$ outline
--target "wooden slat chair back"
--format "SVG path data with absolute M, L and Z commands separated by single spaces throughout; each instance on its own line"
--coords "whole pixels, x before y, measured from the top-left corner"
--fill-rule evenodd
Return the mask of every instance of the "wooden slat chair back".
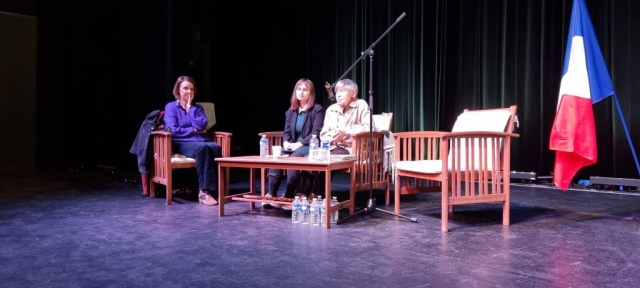
M 172 136 L 170 132 L 162 131 L 151 132 L 151 140 L 153 147 L 153 157 L 152 166 L 149 173 L 150 189 L 150 197 L 156 197 L 156 184 L 166 185 L 166 205 L 172 205 L 172 198 L 173 178 L 172 173 L 174 169 L 196 168 L 196 163 L 195 159 L 185 157 L 179 154 L 174 154 Z M 231 141 L 232 133 L 226 132 L 211 132 L 212 140 L 220 145 L 222 157 L 229 157 L 231 149 Z M 224 173 L 224 178 L 227 184 L 229 183 L 229 173 L 228 169 L 224 171 L 218 171 L 218 173 Z M 224 185 L 226 187 L 225 195 L 228 194 L 228 185 Z M 212 119 L 209 113 L 207 113 L 208 119 Z M 207 127 L 211 128 L 212 124 Z M 206 105 L 205 103 L 197 103 Z
M 373 132 L 373 145 L 370 144 L 370 132 L 362 132 L 352 136 L 352 154 L 357 158 L 354 162 L 353 168 L 348 171 L 348 173 L 355 173 L 355 188 L 349 190 L 353 193 L 350 199 L 354 200 L 356 192 L 365 190 L 385 188 L 385 200 L 388 204 L 390 191 L 390 174 L 388 170 L 385 170 L 384 157 L 385 153 L 384 146 L 384 138 L 385 136 L 383 132 Z M 355 212 L 355 201 L 351 201 L 350 213 Z M 372 165 L 370 165 L 370 153 L 371 149 L 373 152 L 373 159 L 371 159 Z
M 356 161 L 354 162 L 355 176 L 355 189 L 350 190 L 355 192 L 369 190 L 370 184 L 374 185 L 370 188 L 373 189 L 385 188 L 385 204 L 389 206 L 390 200 L 390 168 L 387 164 L 391 159 L 386 159 L 387 154 L 385 150 L 385 138 L 392 127 L 393 113 L 373 114 L 374 131 L 373 134 L 373 170 L 369 173 L 370 167 L 369 163 L 370 153 L 369 147 L 370 145 L 369 132 L 362 132 L 352 137 L 352 154 L 356 156 Z M 355 202 L 351 200 L 352 206 L 349 212 L 353 213 L 355 209 Z M 355 195 L 351 195 L 351 199 L 355 199 Z
M 425 131 L 415 131 L 395 133 L 395 167 L 396 171 L 395 188 L 395 212 L 400 213 L 400 195 L 441 191 L 442 217 L 442 231 L 448 232 L 448 213 L 453 211 L 454 205 L 495 202 L 501 202 L 503 206 L 503 225 L 509 225 L 510 185 L 510 151 L 511 137 L 520 137 L 512 133 L 514 120 L 516 116 L 517 106 L 507 108 L 480 110 L 465 110 L 458 118 L 451 132 Z

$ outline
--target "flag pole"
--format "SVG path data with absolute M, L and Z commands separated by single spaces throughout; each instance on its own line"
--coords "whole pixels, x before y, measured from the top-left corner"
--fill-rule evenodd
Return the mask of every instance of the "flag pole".
M 618 100 L 617 97 L 616 93 L 613 94 L 614 101 L 616 105 L 623 127 L 633 155 L 638 173 L 640 176 L 640 167 L 636 153 L 632 141 L 630 137 L 630 134 L 627 127 L 623 113 Z

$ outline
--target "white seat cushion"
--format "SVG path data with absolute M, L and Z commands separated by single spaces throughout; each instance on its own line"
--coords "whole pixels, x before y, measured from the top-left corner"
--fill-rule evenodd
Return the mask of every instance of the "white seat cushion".
M 194 163 L 196 162 L 195 159 L 186 157 L 186 156 L 179 154 L 173 154 L 171 158 L 171 163 Z
M 437 174 L 441 173 L 442 169 L 442 160 L 418 160 L 416 161 L 399 161 L 394 163 L 396 169 L 412 172 L 430 174 Z

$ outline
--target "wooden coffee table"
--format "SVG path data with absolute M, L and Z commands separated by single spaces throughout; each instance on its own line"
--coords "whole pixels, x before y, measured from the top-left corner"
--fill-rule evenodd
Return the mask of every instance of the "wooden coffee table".
M 287 202 L 249 198 L 245 198 L 244 195 L 255 195 L 255 170 L 263 168 L 290 169 L 325 172 L 325 192 L 324 199 L 331 200 L 331 171 L 342 170 L 353 168 L 355 159 L 350 159 L 334 158 L 329 161 L 311 161 L 306 157 L 271 157 L 249 156 L 238 156 L 236 157 L 229 157 L 215 158 L 219 168 L 218 179 L 218 193 L 219 217 L 224 216 L 224 206 L 226 202 L 234 201 L 245 201 L 250 203 L 250 209 L 255 209 L 255 202 L 259 202 L 285 204 L 289 204 L 292 202 Z M 225 182 L 223 178 L 224 174 L 229 172 L 229 168 L 250 168 L 250 191 L 232 195 L 225 195 Z M 351 202 L 355 200 L 350 197 L 348 200 L 341 202 L 337 205 L 331 206 L 330 201 L 326 201 L 326 228 L 330 228 L 330 216 L 331 212 L 346 208 L 350 209 L 349 213 L 353 214 Z M 353 195 L 355 187 L 355 173 L 350 173 L 350 191 L 349 195 Z

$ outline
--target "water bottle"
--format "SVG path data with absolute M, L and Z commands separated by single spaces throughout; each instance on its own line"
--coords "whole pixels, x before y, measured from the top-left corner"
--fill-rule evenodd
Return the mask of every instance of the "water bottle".
M 309 159 L 313 161 L 314 161 L 318 160 L 317 153 L 319 146 L 319 141 L 316 135 L 314 134 L 311 139 L 309 143 Z
M 262 135 L 261 139 L 260 140 L 260 156 L 263 157 L 268 157 L 269 145 L 269 141 L 266 136 L 267 135 Z
M 303 224 L 309 224 L 310 222 L 310 205 L 308 201 L 306 196 L 303 196 L 301 202 L 301 219 L 300 223 Z
M 320 161 L 329 161 L 330 159 L 330 148 L 329 150 L 330 142 L 331 138 L 327 135 L 325 135 L 322 139 L 320 147 L 320 152 L 318 153 L 322 156 L 319 157 L 323 160 Z
M 322 227 L 326 227 L 326 199 L 322 199 L 320 203 L 321 207 L 320 208 L 320 222 Z M 321 197 L 320 195 L 319 197 Z
M 301 219 L 301 208 L 302 204 L 299 196 L 295 196 L 294 200 L 292 204 L 292 222 L 293 224 L 297 224 L 300 223 Z
M 310 207 L 310 225 L 313 226 L 319 226 L 320 224 L 320 207 L 318 199 L 313 198 Z
M 336 224 L 338 220 L 339 216 L 338 210 L 334 211 L 331 214 L 330 220 L 331 224 Z M 335 205 L 339 204 L 339 203 L 336 196 L 333 196 L 331 200 L 330 205 L 332 207 Z

